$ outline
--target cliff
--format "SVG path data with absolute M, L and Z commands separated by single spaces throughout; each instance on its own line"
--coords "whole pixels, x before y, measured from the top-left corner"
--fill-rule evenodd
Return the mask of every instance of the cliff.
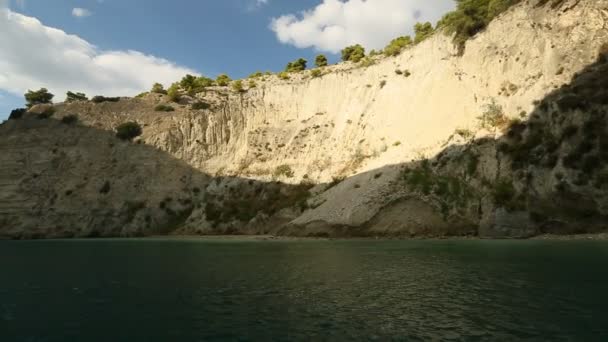
M 256 87 L 240 93 L 225 87 L 213 87 L 192 97 L 184 97 L 174 112 L 155 112 L 155 106 L 169 102 L 165 95 L 148 94 L 143 97 L 103 103 L 81 102 L 57 104 L 52 119 L 39 119 L 44 107 L 34 108 L 21 119 L 5 122 L 0 129 L 0 235 L 9 237 L 122 236 L 181 233 L 268 233 L 298 235 L 347 236 L 391 235 L 400 236 L 474 235 L 494 237 L 523 237 L 545 232 L 560 233 L 592 232 L 607 229 L 606 178 L 608 72 L 604 50 L 608 40 L 608 4 L 602 1 L 569 0 L 553 5 L 535 1 L 520 3 L 494 20 L 485 31 L 469 40 L 461 57 L 448 36 L 437 34 L 395 57 L 374 57 L 372 65 L 345 63 L 324 68 L 319 78 L 307 71 L 292 75 L 288 81 L 270 75 L 256 80 Z M 112 132 L 118 124 L 136 120 L 143 128 L 143 135 L 133 143 L 118 141 Z M 59 120 L 69 114 L 78 114 L 78 125 L 64 124 Z M 192 103 L 205 102 L 209 108 L 194 110 Z

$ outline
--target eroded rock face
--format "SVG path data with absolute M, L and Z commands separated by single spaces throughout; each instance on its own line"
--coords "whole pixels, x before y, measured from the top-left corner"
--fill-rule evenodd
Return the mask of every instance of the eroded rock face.
M 470 235 L 521 237 L 541 232 L 575 232 L 601 229 L 607 211 L 605 183 L 606 95 L 606 64 L 598 59 L 598 52 L 608 41 L 608 2 L 570 0 L 553 9 L 526 2 L 511 9 L 491 23 L 487 30 L 468 42 L 464 55 L 458 57 L 449 37 L 438 34 L 396 57 L 378 59 L 373 66 L 362 67 L 348 63 L 324 68 L 322 77 L 312 78 L 309 71 L 292 75 L 288 82 L 271 75 L 256 81 L 257 87 L 240 94 L 217 86 L 173 105 L 175 112 L 155 112 L 154 106 L 168 102 L 164 95 L 150 94 L 143 97 L 103 103 L 80 102 L 54 105 L 55 113 L 50 119 L 37 118 L 46 108 L 35 108 L 21 120 L 12 120 L 0 126 L 0 235 L 13 237 L 96 236 L 120 236 L 176 233 L 199 234 L 235 233 L 339 236 L 384 235 L 407 236 Z M 501 108 L 506 120 L 521 118 L 523 126 L 479 128 L 479 119 L 490 103 Z M 142 126 L 144 134 L 132 143 L 118 141 L 112 131 L 118 124 L 134 120 Z M 79 125 L 65 125 L 58 120 L 69 114 L 78 114 Z M 206 102 L 205 109 L 191 109 L 195 102 Z M 99 192 L 109 181 L 111 191 Z M 572 203 L 585 203 L 583 209 Z

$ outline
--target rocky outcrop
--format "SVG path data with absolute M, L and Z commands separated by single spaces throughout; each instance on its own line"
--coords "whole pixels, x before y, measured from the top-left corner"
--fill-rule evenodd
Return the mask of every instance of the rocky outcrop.
M 321 77 L 313 77 L 309 71 L 291 75 L 290 81 L 269 75 L 255 80 L 256 87 L 240 93 L 225 87 L 214 87 L 174 104 L 175 112 L 156 112 L 153 108 L 168 101 L 165 95 L 150 94 L 137 98 L 103 103 L 81 102 L 56 104 L 53 118 L 39 120 L 36 107 L 22 119 L 9 121 L 0 126 L 0 235 L 22 237 L 151 235 L 168 233 L 201 234 L 263 233 L 324 236 L 408 236 L 479 235 L 491 237 L 525 237 L 539 233 L 573 233 L 606 229 L 606 88 L 606 64 L 600 52 L 608 41 L 608 4 L 601 1 L 565 0 L 553 6 L 524 1 L 494 20 L 486 30 L 469 41 L 463 56 L 459 56 L 449 37 L 438 34 L 393 58 L 375 57 L 373 64 L 365 66 L 348 63 L 323 68 Z M 121 142 L 111 133 L 118 124 L 136 120 L 143 128 L 143 135 L 131 143 Z M 66 125 L 59 120 L 70 113 L 78 115 L 79 125 Z M 112 191 L 100 192 L 108 181 Z

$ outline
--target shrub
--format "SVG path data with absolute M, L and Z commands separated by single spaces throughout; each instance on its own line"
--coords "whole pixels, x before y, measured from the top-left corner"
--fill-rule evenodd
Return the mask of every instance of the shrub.
M 135 98 L 142 98 L 150 93 L 147 92 L 143 92 L 135 96 Z
M 82 101 L 88 101 L 88 97 L 83 93 L 74 93 L 70 91 L 68 91 L 66 95 L 66 102 L 71 103 L 71 102 Z
M 414 42 L 417 44 L 423 41 L 432 35 L 434 31 L 432 24 L 429 22 L 425 22 L 427 23 L 419 23 L 415 24 L 414 29 L 415 35 Z
M 37 118 L 40 119 L 46 119 L 52 116 L 56 111 L 54 107 L 48 107 L 42 112 L 38 114 L 37 113 Z
M 111 97 L 99 96 L 95 96 L 90 100 L 95 103 L 112 102 L 116 102 L 120 101 L 120 97 Z
M 283 176 L 287 178 L 292 178 L 294 175 L 294 173 L 289 165 L 279 165 L 275 170 L 273 174 L 276 178 Z
M 360 60 L 360 65 L 363 67 L 368 67 L 375 64 L 375 62 L 372 58 L 368 57 L 364 57 L 364 58 Z
M 169 88 L 167 91 L 167 93 L 169 100 L 173 102 L 177 102 L 180 101 L 181 97 L 180 87 L 178 83 L 173 83 Z
M 396 69 L 395 72 L 397 75 L 402 75 L 403 73 L 404 72 L 399 69 Z
M 232 85 L 231 84 L 233 90 L 237 92 L 242 92 L 244 91 L 243 84 L 242 80 L 237 80 L 233 82 Z
M 259 78 L 263 76 L 263 73 L 259 71 L 256 72 L 248 76 L 248 78 Z
M 380 83 L 380 87 L 381 89 L 385 87 L 384 86 L 388 83 L 387 82 L 386 80 L 382 80 Z
M 285 69 L 286 72 L 297 72 L 305 70 L 307 66 L 307 60 L 303 59 L 304 58 L 299 58 L 298 60 L 288 63 Z
M 155 107 L 155 111 L 166 112 L 171 112 L 175 111 L 175 108 L 169 105 L 160 104 Z
M 154 83 L 150 92 L 152 93 L 161 94 L 167 94 L 167 90 L 165 90 L 163 85 L 159 83 Z
M 398 55 L 401 51 L 412 44 L 412 40 L 410 36 L 404 36 L 393 39 L 384 49 L 383 52 L 386 56 L 394 56 Z
M 205 110 L 210 108 L 211 106 L 210 104 L 205 102 L 200 101 L 192 104 L 192 109 L 197 110 Z
M 16 120 L 21 118 L 27 111 L 27 109 L 25 108 L 20 108 L 16 109 L 13 109 L 10 114 L 8 119 L 11 120 Z
M 356 63 L 358 62 L 365 57 L 365 50 L 361 45 L 357 44 L 356 45 L 345 47 L 341 52 L 342 60 L 345 61 L 350 61 Z
M 411 76 L 411 72 L 409 70 L 405 70 L 404 69 L 403 74 L 406 78 L 410 76 Z
M 314 78 L 320 77 L 322 74 L 321 70 L 317 69 L 313 69 L 311 72 L 311 76 Z
M 138 123 L 134 122 L 126 122 L 116 127 L 116 135 L 119 139 L 124 140 L 131 140 L 136 137 L 142 135 L 142 128 Z
M 290 78 L 289 74 L 286 72 L 282 72 L 278 74 L 279 79 L 284 80 L 289 80 Z
M 253 80 L 250 80 L 248 83 L 248 87 L 251 88 L 255 88 L 257 87 L 257 83 Z
M 491 129 L 503 126 L 508 122 L 508 120 L 503 111 L 502 106 L 498 105 L 493 99 L 492 102 L 486 105 L 484 113 L 478 117 L 482 128 Z
M 328 61 L 326 56 L 321 54 L 322 55 L 317 55 L 315 59 L 315 66 L 318 67 L 324 67 L 328 65 Z
M 447 14 L 438 22 L 437 27 L 444 30 L 448 35 L 454 35 L 453 41 L 461 55 L 464 52 L 466 41 L 484 29 L 492 19 L 508 9 L 511 6 L 522 0 L 458 0 L 457 9 Z
M 78 120 L 78 116 L 76 115 L 71 114 L 63 117 L 62 116 L 61 122 L 68 125 L 75 124 Z
M 216 79 L 216 84 L 219 86 L 228 86 L 231 81 L 232 81 L 230 77 L 229 76 L 225 74 L 220 74 Z
M 29 91 L 25 94 L 26 106 L 28 109 L 35 105 L 42 104 L 51 104 L 53 99 L 54 95 L 48 92 L 47 88 L 42 88 L 37 91 L 27 90 Z

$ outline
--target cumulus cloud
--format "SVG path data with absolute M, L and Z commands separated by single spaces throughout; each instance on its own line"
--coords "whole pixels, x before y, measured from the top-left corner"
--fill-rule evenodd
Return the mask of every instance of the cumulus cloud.
M 0 83 L 0 89 L 13 94 L 20 95 L 28 89 L 47 88 L 61 99 L 67 90 L 79 91 L 92 95 L 106 95 L 110 96 L 133 95 L 150 88 L 155 81 L 167 85 L 179 79 L 188 73 L 197 75 L 195 71 L 177 65 L 167 60 L 144 54 L 137 51 L 103 51 L 77 36 L 68 34 L 61 30 L 43 25 L 40 21 L 35 18 L 12 12 L 8 7 L 0 8 Z
M 82 8 L 73 8 L 72 13 L 73 16 L 79 18 L 87 17 L 92 15 L 92 13 L 90 10 Z
M 358 43 L 370 49 L 380 49 L 393 38 L 403 35 L 412 34 L 414 23 L 427 21 L 436 22 L 444 14 L 455 7 L 454 2 L 446 0 L 323 0 L 323 2 L 314 8 L 297 14 L 290 14 L 272 19 L 270 27 L 275 33 L 280 42 L 293 45 L 299 48 L 307 48 L 312 47 L 318 50 L 336 53 L 346 46 Z

